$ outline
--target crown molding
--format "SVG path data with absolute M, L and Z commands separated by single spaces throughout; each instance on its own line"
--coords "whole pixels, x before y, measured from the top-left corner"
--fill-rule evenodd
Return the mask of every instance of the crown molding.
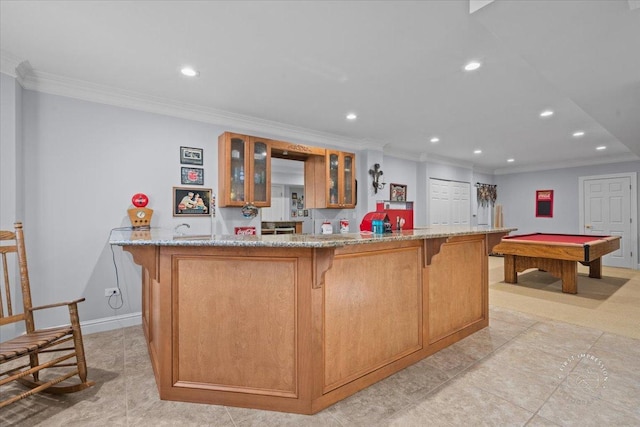
M 21 81 L 22 77 L 18 72 L 18 68 L 24 61 L 20 58 L 4 50 L 0 49 L 0 71 L 4 74 L 8 75 Z
M 383 146 L 382 149 L 384 155 L 387 156 L 407 160 L 416 161 L 420 160 L 421 153 L 406 151 L 396 150 L 398 149 L 387 147 L 389 146 Z
M 604 157 L 598 160 L 578 160 L 567 162 L 568 161 L 553 163 L 545 163 L 541 165 L 519 166 L 508 168 L 497 169 L 493 171 L 493 175 L 519 174 L 520 173 L 535 172 L 558 169 L 563 169 L 604 164 L 622 163 L 636 161 L 640 160 L 640 157 L 633 155 L 631 157 L 628 155 L 616 156 Z
M 251 134 L 274 135 L 278 138 L 333 147 L 346 150 L 371 150 L 380 151 L 389 156 L 412 161 L 430 162 L 473 170 L 477 172 L 495 175 L 550 170 L 555 169 L 640 160 L 635 154 L 631 160 L 629 156 L 605 157 L 597 161 L 578 161 L 526 166 L 517 166 L 492 170 L 479 169 L 471 162 L 466 162 L 424 152 L 420 153 L 396 150 L 388 147 L 384 142 L 368 139 L 355 139 L 249 116 L 237 114 L 199 105 L 179 102 L 136 92 L 65 77 L 50 73 L 34 70 L 28 62 L 4 50 L 0 50 L 0 72 L 15 78 L 22 87 L 29 90 L 114 106 L 217 125 L 228 131 Z
M 479 168 L 471 162 L 466 162 L 432 154 L 401 151 L 394 149 L 385 147 L 383 152 L 386 156 L 423 163 L 427 162 L 434 163 L 466 169 L 476 172 L 491 175 L 493 175 L 493 170 Z
M 279 138 L 301 141 L 314 144 L 327 145 L 346 150 L 382 149 L 383 144 L 376 141 L 355 139 L 249 116 L 232 113 L 199 105 L 180 102 L 131 91 L 124 90 L 108 86 L 65 77 L 54 74 L 31 69 L 30 65 L 25 71 L 21 84 L 25 89 L 92 102 L 170 116 L 222 126 L 226 130 L 244 133 L 269 134 L 278 135 Z M 18 65 L 24 64 L 29 65 L 24 61 Z
M 433 154 L 429 153 L 422 153 L 420 156 L 420 161 L 436 163 L 450 166 L 459 167 L 467 169 L 474 170 L 474 164 L 471 162 L 467 162 L 459 160 Z

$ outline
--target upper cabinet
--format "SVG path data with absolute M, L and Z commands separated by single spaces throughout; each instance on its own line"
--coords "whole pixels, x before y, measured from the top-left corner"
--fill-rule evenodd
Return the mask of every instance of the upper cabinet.
M 271 148 L 268 139 L 226 132 L 218 137 L 219 207 L 236 206 L 240 207 L 250 202 L 257 207 L 266 207 L 271 205 L 271 185 L 270 181 L 271 175 Z
M 354 208 L 356 203 L 355 184 L 355 154 L 331 150 L 327 150 L 324 157 L 316 156 L 305 161 L 305 189 L 307 193 L 307 201 L 311 208 Z
M 327 150 L 326 157 L 326 162 L 327 174 L 329 178 L 327 185 L 327 207 L 332 208 L 351 208 L 355 207 L 355 191 L 354 154 L 336 151 L 331 151 Z
M 219 207 L 241 207 L 250 202 L 257 207 L 269 207 L 271 203 L 271 157 L 303 161 L 305 165 L 305 208 L 354 208 L 356 204 L 355 173 L 355 154 L 333 150 L 244 135 L 226 132 L 218 137 L 218 163 Z

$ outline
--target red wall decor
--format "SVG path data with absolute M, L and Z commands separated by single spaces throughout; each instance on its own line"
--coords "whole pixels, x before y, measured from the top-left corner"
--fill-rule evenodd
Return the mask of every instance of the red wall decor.
M 553 217 L 553 212 L 554 190 L 536 190 L 536 217 Z
M 256 227 L 250 226 L 244 226 L 242 227 L 234 227 L 234 234 L 239 235 L 256 235 Z

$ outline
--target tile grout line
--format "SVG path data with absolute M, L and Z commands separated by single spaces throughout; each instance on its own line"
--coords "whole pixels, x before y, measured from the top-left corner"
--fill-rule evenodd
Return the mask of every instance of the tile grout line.
M 126 380 L 128 374 L 126 370 L 128 353 L 127 350 L 126 339 L 126 335 L 125 328 L 121 328 L 122 332 L 123 359 L 123 368 L 122 372 L 125 377 L 125 400 L 124 404 L 125 414 L 125 422 L 126 426 L 130 426 L 129 414 L 130 388 L 130 382 Z
M 475 361 L 471 364 L 454 375 L 453 377 L 449 378 L 435 387 L 425 395 L 425 399 L 429 397 L 437 391 L 442 389 L 454 380 L 474 366 L 475 366 L 492 355 L 497 351 L 530 329 L 540 321 L 535 321 L 534 323 L 514 336 L 510 339 L 508 339 L 503 343 L 483 357 Z M 410 398 L 410 402 L 395 412 L 382 419 L 387 420 L 394 415 L 417 403 L 420 403 Z M 476 387 L 485 392 L 490 394 L 498 399 L 503 400 L 528 412 L 529 410 L 492 393 L 482 388 Z M 449 376 L 444 371 L 434 366 L 433 368 L 444 374 L 445 376 Z
M 224 407 L 225 411 L 226 412 L 234 427 L 237 427 L 237 425 L 233 417 L 229 411 L 228 406 L 225 405 Z

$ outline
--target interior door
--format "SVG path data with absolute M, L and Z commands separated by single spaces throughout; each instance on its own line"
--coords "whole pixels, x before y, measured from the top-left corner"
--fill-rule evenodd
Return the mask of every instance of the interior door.
M 603 264 L 608 266 L 632 268 L 633 258 L 632 240 L 631 191 L 631 178 L 627 176 L 620 176 L 616 177 L 604 178 L 593 177 L 584 179 L 582 188 L 584 201 L 583 210 L 583 234 L 621 236 L 620 249 L 603 257 Z
M 431 225 L 468 225 L 470 221 L 470 184 L 464 182 L 450 181 L 433 178 L 429 178 L 430 222 Z
M 451 224 L 456 225 L 468 225 L 470 221 L 470 184 L 461 182 L 450 182 L 451 193 L 450 206 L 450 210 Z
M 430 225 L 449 225 L 449 186 L 447 181 L 431 178 L 429 183 L 430 203 Z

